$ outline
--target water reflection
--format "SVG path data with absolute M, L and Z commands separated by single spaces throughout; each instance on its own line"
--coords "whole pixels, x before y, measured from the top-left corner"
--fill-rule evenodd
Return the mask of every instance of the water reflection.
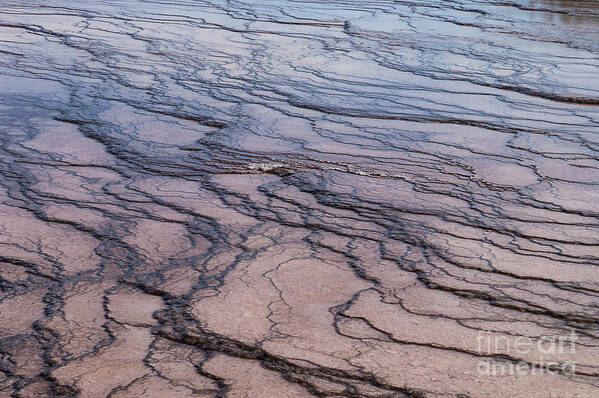
M 548 0 L 532 0 L 521 3 L 531 8 L 544 10 L 539 12 L 531 13 L 531 17 L 537 16 L 541 16 L 542 20 L 549 23 L 578 26 L 583 25 L 595 25 L 599 24 L 599 3 L 594 1 L 586 1 Z

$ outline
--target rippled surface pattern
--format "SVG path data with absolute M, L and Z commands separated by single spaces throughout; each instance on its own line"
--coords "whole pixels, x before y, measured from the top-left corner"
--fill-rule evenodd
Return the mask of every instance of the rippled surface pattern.
M 0 17 L 0 397 L 266 397 L 457 397 L 598 397 L 599 393 L 599 7 L 598 1 L 502 0 L 408 1 L 191 0 L 31 1 L 3 0 Z

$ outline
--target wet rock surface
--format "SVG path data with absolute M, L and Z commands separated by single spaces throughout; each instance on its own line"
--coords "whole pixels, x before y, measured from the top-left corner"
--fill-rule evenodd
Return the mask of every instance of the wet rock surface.
M 59 1 L 27 2 L 7 0 L 0 9 L 0 397 L 595 397 L 599 395 L 599 77 L 599 7 L 595 1 L 229 1 Z

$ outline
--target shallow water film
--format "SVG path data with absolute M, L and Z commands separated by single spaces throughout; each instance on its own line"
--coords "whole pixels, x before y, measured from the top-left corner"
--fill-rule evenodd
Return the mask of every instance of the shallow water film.
M 0 397 L 162 398 L 181 397 L 280 398 L 286 397 L 431 398 L 439 397 L 590 398 L 599 396 L 599 2 L 595 1 L 520 0 L 340 1 L 278 0 L 54 0 L 34 1 L 2 0 L 0 16 Z

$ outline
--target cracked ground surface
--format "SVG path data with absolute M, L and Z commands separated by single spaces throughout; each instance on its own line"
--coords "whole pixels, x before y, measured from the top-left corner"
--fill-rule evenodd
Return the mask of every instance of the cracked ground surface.
M 29 1 L 3 0 L 0 17 L 0 397 L 144 397 L 330 397 L 463 398 L 494 397 L 599 397 L 599 6 L 596 1 L 518 0 L 391 1 L 209 0 Z M 481 364 L 528 367 L 528 371 L 484 374 Z M 562 351 L 547 349 L 551 337 L 575 336 Z M 532 349 L 516 349 L 524 340 Z

